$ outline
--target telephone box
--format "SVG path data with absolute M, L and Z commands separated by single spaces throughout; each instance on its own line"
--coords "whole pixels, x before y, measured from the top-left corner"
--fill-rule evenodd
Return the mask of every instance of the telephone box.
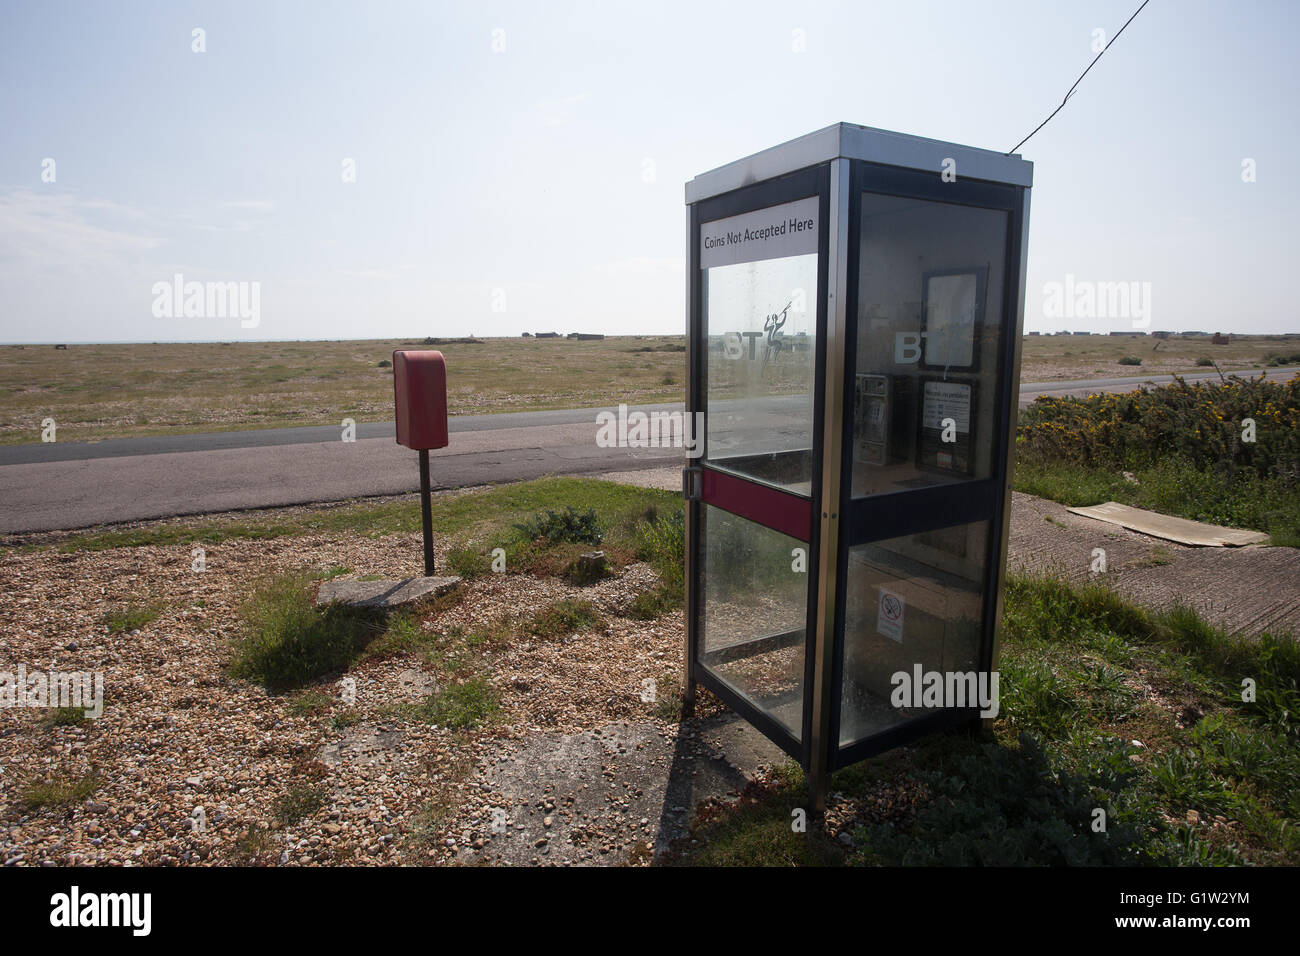
M 704 454 L 683 474 L 687 509 L 687 702 L 703 684 L 804 766 L 815 810 L 823 807 L 829 773 L 938 729 L 989 716 L 994 701 L 1018 386 L 1031 163 L 1013 155 L 840 123 L 698 176 L 688 183 L 688 411 L 704 424 Z

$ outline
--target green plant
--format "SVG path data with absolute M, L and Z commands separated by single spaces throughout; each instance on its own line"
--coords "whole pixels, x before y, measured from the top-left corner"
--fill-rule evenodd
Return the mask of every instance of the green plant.
M 474 549 L 466 547 L 457 547 L 449 550 L 446 555 L 446 562 L 449 568 L 457 575 L 467 580 L 487 574 L 491 569 L 491 559 L 487 556 Z
M 482 676 L 476 676 L 466 680 L 453 683 L 430 697 L 416 709 L 417 716 L 426 722 L 451 729 L 466 729 L 477 727 L 499 710 L 499 695 L 493 686 Z
M 99 776 L 93 768 L 88 772 L 77 778 L 54 778 L 37 781 L 29 784 L 21 793 L 20 802 L 23 808 L 29 811 L 64 806 L 87 799 L 99 786 Z
M 326 798 L 325 790 L 316 784 L 300 783 L 292 786 L 284 793 L 277 797 L 272 808 L 277 824 L 282 827 L 291 826 L 312 815 L 324 806 Z
M 293 716 L 305 717 L 318 715 L 328 709 L 333 703 L 333 698 L 328 694 L 319 690 L 307 690 L 291 698 L 288 704 L 288 710 Z
M 125 633 L 142 628 L 151 623 L 159 617 L 161 612 L 161 606 L 156 604 L 143 604 L 131 603 L 125 607 L 107 612 L 101 617 L 101 623 L 106 625 L 110 634 Z
M 251 823 L 236 839 L 234 847 L 234 857 L 240 863 L 246 865 L 256 865 L 265 861 L 269 854 L 274 851 L 276 842 L 272 833 L 265 828 Z
M 49 727 L 68 726 L 78 726 L 90 719 L 86 716 L 85 707 L 68 706 L 55 708 L 49 711 L 44 721 L 45 725 Z
M 540 637 L 555 638 L 577 631 L 596 627 L 603 623 L 600 613 L 592 603 L 586 600 L 562 599 L 539 611 L 526 625 L 528 632 Z
M 918 778 L 934 796 L 907 826 L 888 822 L 858 831 L 858 842 L 866 846 L 855 862 L 885 862 L 897 865 L 1130 865 L 1155 862 L 1147 845 L 1146 830 L 1158 821 L 1150 804 L 1125 800 L 1125 789 L 1137 773 L 1127 761 L 1127 749 L 1117 742 L 1095 748 L 1085 766 L 1075 771 L 1054 764 L 1048 752 L 1033 735 L 1021 734 L 1017 750 L 991 743 L 957 752 L 938 769 L 922 771 Z M 1094 810 L 1100 806 L 1107 809 L 1106 833 L 1093 832 Z
M 322 608 L 313 605 L 309 592 L 309 580 L 301 575 L 286 575 L 267 580 L 257 587 L 241 609 L 242 633 L 236 644 L 230 671 L 232 676 L 261 682 L 271 691 L 292 689 L 324 676 L 342 671 L 358 657 L 370 639 L 384 628 L 384 617 L 380 612 L 334 604 Z
M 1142 359 L 1134 356 L 1123 356 L 1118 360 L 1118 364 L 1126 366 L 1140 366 L 1142 363 Z
M 597 545 L 601 543 L 603 531 L 594 509 L 589 508 L 586 512 L 579 513 L 571 506 L 566 506 L 563 512 L 547 510 L 513 526 L 520 531 L 531 541 L 545 540 L 551 543 L 579 543 Z

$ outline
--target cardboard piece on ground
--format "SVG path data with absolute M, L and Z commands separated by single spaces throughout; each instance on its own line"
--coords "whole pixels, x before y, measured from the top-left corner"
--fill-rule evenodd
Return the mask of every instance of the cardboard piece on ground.
M 1270 536 L 1265 533 L 1223 527 L 1160 514 L 1112 502 L 1107 503 L 1088 507 L 1072 507 L 1067 509 L 1072 513 L 1116 524 L 1131 530 L 1186 545 L 1211 547 L 1238 546 L 1266 543 Z
M 346 603 L 354 607 L 372 607 L 390 609 L 425 598 L 442 595 L 455 588 L 462 580 L 457 576 L 418 577 L 402 580 L 359 581 L 349 580 L 329 580 L 321 583 L 316 599 L 316 605 L 324 605 L 336 602 Z

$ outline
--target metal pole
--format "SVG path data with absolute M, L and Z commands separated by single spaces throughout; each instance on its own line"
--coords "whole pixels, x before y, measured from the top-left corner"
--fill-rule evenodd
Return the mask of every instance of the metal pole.
M 419 458 L 424 555 L 424 570 L 425 576 L 434 576 L 434 552 L 431 509 L 431 496 L 429 462 L 429 453 L 427 449 L 420 449 Z

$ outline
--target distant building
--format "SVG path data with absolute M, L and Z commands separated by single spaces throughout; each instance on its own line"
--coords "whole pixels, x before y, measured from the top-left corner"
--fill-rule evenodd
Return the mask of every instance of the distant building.
M 1212 344 L 1219 345 L 1225 345 L 1230 344 L 1230 335 L 1216 332 L 1213 336 L 1212 340 Z
M 1113 336 L 1141 337 L 1146 335 L 1146 332 L 1135 330 L 1130 331 L 1111 331 L 1108 335 Z
M 1155 338 L 1160 339 L 1167 339 L 1171 337 L 1172 333 L 1169 331 L 1154 331 L 1150 334 Z
M 549 339 L 560 338 L 559 333 L 553 332 L 546 332 L 542 333 L 536 333 L 534 338 L 541 339 Z
M 521 337 L 525 338 L 532 337 L 532 333 L 527 332 L 523 332 Z

